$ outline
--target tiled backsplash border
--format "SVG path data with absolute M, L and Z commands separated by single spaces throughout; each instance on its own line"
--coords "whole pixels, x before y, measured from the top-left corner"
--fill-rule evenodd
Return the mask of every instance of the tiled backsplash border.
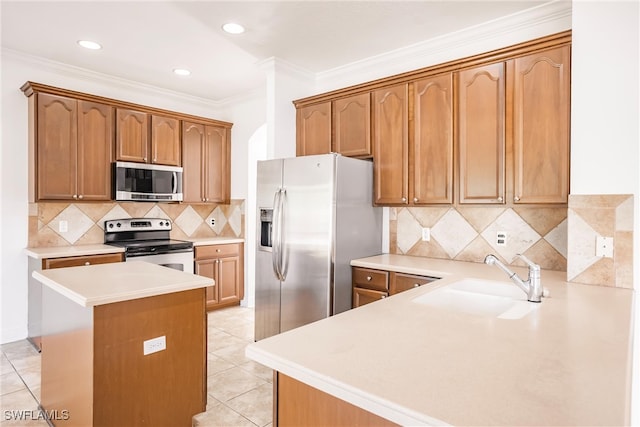
M 29 204 L 29 247 L 69 246 L 74 245 L 104 243 L 104 220 L 133 217 L 164 218 L 172 220 L 173 226 L 171 237 L 177 239 L 218 237 L 244 237 L 244 225 L 245 221 L 244 200 L 231 200 L 229 205 L 205 204 L 122 202 L 88 203 L 45 202 Z M 66 232 L 60 225 L 61 221 L 66 221 Z M 209 226 L 209 218 L 214 218 L 214 226 Z

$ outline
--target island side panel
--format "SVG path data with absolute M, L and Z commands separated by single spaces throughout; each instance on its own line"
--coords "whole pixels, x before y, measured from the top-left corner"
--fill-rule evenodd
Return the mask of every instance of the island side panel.
M 277 410 L 273 413 L 278 415 L 273 424 L 280 427 L 290 426 L 294 427 L 315 426 L 397 426 L 397 424 L 328 394 L 278 372 L 274 387 L 274 394 L 277 398 Z
M 73 427 L 85 427 L 92 426 L 93 390 L 93 308 L 82 307 L 47 286 L 41 286 L 42 300 L 41 406 L 51 418 L 52 424 L 56 426 Z
M 94 426 L 192 426 L 192 415 L 205 411 L 206 401 L 206 345 L 207 335 L 205 301 L 205 288 L 191 290 L 103 305 L 95 307 L 94 319 L 95 389 Z M 143 355 L 143 341 L 162 336 L 166 336 L 166 350 Z

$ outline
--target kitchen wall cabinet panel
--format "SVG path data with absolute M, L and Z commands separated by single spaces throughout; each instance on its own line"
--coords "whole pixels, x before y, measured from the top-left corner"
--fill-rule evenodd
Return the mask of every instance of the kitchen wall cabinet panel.
M 567 203 L 569 190 L 570 92 L 570 46 L 563 46 L 556 48 L 534 53 L 509 61 L 508 66 L 512 70 L 514 129 L 514 203 Z
M 332 116 L 331 111 L 331 101 L 319 104 L 311 105 L 296 110 L 296 155 L 300 156 L 320 154 L 325 154 L 331 152 L 332 148 L 331 141 L 331 120 Z
M 374 205 L 404 205 L 408 203 L 408 84 L 401 84 L 374 91 L 372 95 L 372 123 L 373 127 L 372 134 L 374 157 Z
M 200 202 L 213 203 L 228 203 L 230 198 L 230 149 L 229 132 L 227 128 L 220 126 L 213 126 L 196 123 L 183 122 L 182 144 L 183 158 L 183 202 L 196 203 Z
M 111 170 L 110 165 L 113 154 L 113 109 L 107 105 L 86 101 L 81 101 L 61 96 L 42 93 L 37 96 L 36 103 L 37 129 L 34 143 L 36 154 L 37 200 L 73 200 L 98 201 L 111 200 Z
M 181 166 L 180 125 L 180 120 L 170 117 L 155 115 L 151 115 L 151 163 L 176 166 Z
M 148 113 L 129 109 L 117 108 L 116 133 L 116 159 L 120 161 L 147 163 L 149 160 L 148 117 Z
M 451 72 L 415 81 L 413 85 L 413 140 L 409 163 L 413 178 L 409 181 L 411 193 L 410 198 L 414 205 L 429 204 L 449 204 L 453 202 L 453 108 L 452 104 L 453 80 Z
M 206 287 L 206 304 L 208 310 L 216 309 L 232 305 L 237 305 L 244 298 L 244 268 L 243 263 L 244 245 L 241 243 L 230 244 L 198 246 L 195 249 L 195 274 L 212 278 L 215 282 L 214 286 Z
M 506 109 L 505 86 L 505 64 L 501 62 L 469 69 L 457 73 L 457 106 L 459 161 L 459 203 L 464 204 L 470 203 L 493 204 L 505 204 L 505 119 Z
M 371 128 L 371 94 L 369 92 L 338 99 L 333 102 L 333 113 L 332 117 L 333 135 L 332 151 L 337 152 L 345 156 L 365 158 L 369 158 L 372 156 L 370 128 Z

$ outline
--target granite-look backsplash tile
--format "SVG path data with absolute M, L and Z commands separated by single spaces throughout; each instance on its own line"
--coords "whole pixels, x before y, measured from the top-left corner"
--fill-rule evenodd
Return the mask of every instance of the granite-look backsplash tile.
M 521 252 L 545 269 L 567 271 L 567 208 L 544 208 L 464 207 L 408 207 L 406 208 L 391 208 L 389 235 L 391 253 L 475 262 L 482 262 L 487 254 L 492 253 L 508 264 L 525 265 L 514 255 Z M 495 239 L 498 231 L 507 233 L 507 245 L 499 245 Z M 423 227 L 431 228 L 431 241 L 421 241 L 421 232 Z
M 171 237 L 177 239 L 200 238 L 223 236 L 228 237 L 244 237 L 243 233 L 245 220 L 244 200 L 231 200 L 229 205 L 204 204 L 152 203 L 130 202 L 81 203 L 43 202 L 29 205 L 29 247 L 63 246 L 104 243 L 104 221 L 114 219 L 133 217 L 154 217 L 170 219 L 174 222 Z M 60 221 L 67 221 L 67 231 L 60 231 Z M 209 225 L 206 220 L 214 218 L 214 226 Z
M 634 200 L 633 195 L 570 195 L 569 200 L 568 221 L 569 219 L 568 242 L 569 261 L 567 268 L 567 280 L 571 282 L 627 288 L 633 288 L 633 232 Z M 596 255 L 598 237 L 613 237 L 613 258 L 608 258 Z

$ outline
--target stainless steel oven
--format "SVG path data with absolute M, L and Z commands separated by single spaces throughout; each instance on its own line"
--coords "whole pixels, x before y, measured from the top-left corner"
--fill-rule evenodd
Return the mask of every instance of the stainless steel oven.
M 171 239 L 170 234 L 173 225 L 170 220 L 162 218 L 127 218 L 123 219 L 105 221 L 105 243 L 116 246 L 124 247 L 125 261 L 144 261 L 191 273 L 194 273 L 194 257 L 193 242 Z

